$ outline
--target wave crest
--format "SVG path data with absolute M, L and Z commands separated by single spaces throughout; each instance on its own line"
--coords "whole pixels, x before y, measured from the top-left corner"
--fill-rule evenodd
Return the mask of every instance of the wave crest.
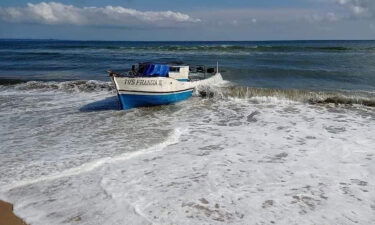
M 276 98 L 280 100 L 286 100 L 295 101 L 312 104 L 323 104 L 350 105 L 357 104 L 371 107 L 375 107 L 375 97 L 374 93 L 366 92 L 332 92 L 314 91 L 291 89 L 281 89 L 263 88 L 259 88 L 239 86 L 222 87 L 208 86 L 201 86 L 197 91 L 201 97 L 218 98 L 227 99 L 232 98 L 247 99 L 251 99 L 256 100 L 260 98 Z
M 228 99 L 233 98 L 257 100 L 268 100 L 273 99 L 295 101 L 312 104 L 323 104 L 350 105 L 357 104 L 371 107 L 375 107 L 375 92 L 367 92 L 331 91 L 316 91 L 293 89 L 255 88 L 257 87 L 235 86 L 231 82 L 223 80 L 220 73 L 204 82 L 197 81 L 195 96 L 206 98 L 211 98 Z M 115 88 L 112 82 L 108 82 L 93 80 L 79 80 L 75 81 L 67 81 L 61 82 L 51 81 L 47 82 L 39 81 L 30 81 L 22 83 L 0 85 L 4 88 L 11 88 L 17 90 L 59 91 L 70 92 L 110 92 L 115 93 Z
M 50 81 L 52 82 L 34 81 L 30 81 L 23 83 L 14 85 L 14 88 L 18 90 L 39 90 L 46 91 L 57 90 L 69 92 L 90 92 L 105 91 L 109 92 L 114 91 L 114 85 L 110 82 L 99 81 L 93 80 L 78 80 L 76 81 L 70 81 L 58 82 Z

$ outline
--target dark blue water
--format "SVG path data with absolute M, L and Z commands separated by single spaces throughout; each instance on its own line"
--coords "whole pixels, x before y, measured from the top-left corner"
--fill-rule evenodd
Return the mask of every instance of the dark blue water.
M 146 61 L 171 62 L 182 62 L 188 64 L 202 64 L 215 67 L 217 60 L 220 64 L 224 79 L 246 86 L 254 87 L 277 88 L 288 89 L 292 88 L 318 90 L 360 90 L 371 91 L 375 90 L 375 41 L 294 41 L 260 42 L 130 42 L 82 41 L 28 40 L 0 40 L 0 79 L 43 80 L 108 80 L 106 71 L 110 69 L 118 71 L 126 70 L 133 64 Z

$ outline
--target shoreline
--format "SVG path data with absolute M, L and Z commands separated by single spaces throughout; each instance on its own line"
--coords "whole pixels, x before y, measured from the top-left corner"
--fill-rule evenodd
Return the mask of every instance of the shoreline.
M 0 225 L 26 225 L 26 223 L 20 218 L 14 214 L 13 209 L 13 205 L 7 202 L 0 200 Z

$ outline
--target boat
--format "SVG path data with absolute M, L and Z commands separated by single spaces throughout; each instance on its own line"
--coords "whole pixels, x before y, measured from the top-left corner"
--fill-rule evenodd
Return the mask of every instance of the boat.
M 115 85 L 121 108 L 125 110 L 139 107 L 163 105 L 171 104 L 188 99 L 192 96 L 194 89 L 202 82 L 211 80 L 216 76 L 221 76 L 217 68 L 207 68 L 203 66 L 190 67 L 189 65 L 185 65 L 158 63 L 150 63 L 141 63 L 132 66 L 131 70 L 124 74 L 112 71 L 108 71 L 110 77 Z

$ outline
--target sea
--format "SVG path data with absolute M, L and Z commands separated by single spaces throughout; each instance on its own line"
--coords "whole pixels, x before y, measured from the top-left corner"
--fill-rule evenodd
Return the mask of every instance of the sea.
M 30 225 L 79 225 L 198 224 L 281 224 L 285 225 L 300 224 L 375 224 L 375 41 L 272 41 L 250 42 L 136 42 L 106 41 L 18 40 L 1 39 L 0 44 L 0 198 L 13 204 L 15 213 Z M 200 85 L 189 100 L 170 105 L 120 110 L 116 92 L 107 74 L 108 70 L 123 72 L 140 62 L 177 63 L 215 67 L 218 62 L 221 77 L 213 82 Z

